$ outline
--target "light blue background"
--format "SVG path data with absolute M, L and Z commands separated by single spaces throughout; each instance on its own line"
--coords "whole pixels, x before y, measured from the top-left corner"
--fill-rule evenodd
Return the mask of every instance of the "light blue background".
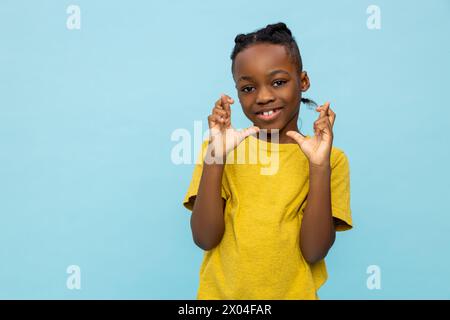
M 188 212 L 181 204 L 191 177 L 193 165 L 173 165 L 170 156 L 174 143 L 169 137 L 176 128 L 184 128 L 193 133 L 194 120 L 203 120 L 203 130 L 207 129 L 206 119 L 220 93 L 225 92 L 237 99 L 230 71 L 230 56 L 236 34 L 255 30 L 269 23 L 285 21 L 296 37 L 312 84 L 307 96 L 319 102 L 331 101 L 336 114 L 334 145 L 344 150 L 349 158 L 351 170 L 351 203 L 355 229 L 339 234 L 327 260 L 330 278 L 318 294 L 323 299 L 349 299 L 450 298 L 449 137 L 450 115 L 447 96 L 450 82 L 450 1 L 220 1 L 33 1 L 1 0 L 0 5 L 0 298 L 125 299 L 195 299 L 202 251 L 192 242 Z M 81 267 L 81 291 L 66 288 L 66 267 L 73 264 Z M 381 7 L 381 30 L 368 30 L 366 8 L 372 3 Z M 81 7 L 81 30 L 68 30 L 66 9 L 71 3 Z M 366 285 L 368 265 L 378 265 L 381 269 L 381 290 L 369 290 Z M 311 134 L 316 112 L 302 107 L 302 133 Z M 232 120 L 235 127 L 242 128 L 250 124 L 236 103 Z

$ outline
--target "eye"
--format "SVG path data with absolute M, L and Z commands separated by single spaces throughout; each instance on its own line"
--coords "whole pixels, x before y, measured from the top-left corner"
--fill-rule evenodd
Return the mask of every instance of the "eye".
M 273 83 L 275 87 L 278 87 L 283 85 L 288 82 L 285 80 L 275 80 Z
M 254 88 L 255 90 L 255 88 L 251 86 L 247 86 L 241 89 L 241 91 L 245 93 L 249 93 L 253 91 Z

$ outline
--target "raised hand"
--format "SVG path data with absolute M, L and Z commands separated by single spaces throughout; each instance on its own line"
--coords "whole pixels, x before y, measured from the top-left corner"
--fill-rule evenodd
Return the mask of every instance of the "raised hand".
M 336 115 L 330 108 L 330 103 L 326 102 L 325 104 L 317 108 L 316 111 L 320 112 L 319 118 L 314 123 L 314 137 L 308 139 L 304 137 L 299 133 L 294 131 L 288 131 L 286 135 L 294 139 L 299 145 L 301 149 L 308 159 L 310 164 L 316 166 L 329 166 L 333 139 L 333 132 L 332 130 Z
M 216 163 L 224 163 L 227 155 L 243 141 L 246 137 L 259 131 L 259 127 L 253 126 L 246 129 L 239 131 L 233 128 L 231 124 L 231 110 L 230 106 L 235 102 L 232 98 L 226 95 L 222 94 L 220 98 L 216 102 L 211 114 L 208 118 L 208 123 L 210 131 L 209 142 L 210 153 Z

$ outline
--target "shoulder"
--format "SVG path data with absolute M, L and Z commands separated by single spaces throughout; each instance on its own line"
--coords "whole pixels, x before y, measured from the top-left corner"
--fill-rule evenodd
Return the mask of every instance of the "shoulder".
M 349 163 L 348 158 L 344 150 L 338 147 L 332 146 L 332 149 L 330 159 L 331 169 L 337 168 L 348 167 Z

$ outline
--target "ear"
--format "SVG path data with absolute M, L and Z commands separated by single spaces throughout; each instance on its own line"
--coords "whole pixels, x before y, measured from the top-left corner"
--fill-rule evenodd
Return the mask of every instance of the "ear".
M 310 81 L 306 71 L 302 71 L 299 76 L 300 80 L 300 89 L 302 92 L 306 92 L 309 89 L 310 85 Z

